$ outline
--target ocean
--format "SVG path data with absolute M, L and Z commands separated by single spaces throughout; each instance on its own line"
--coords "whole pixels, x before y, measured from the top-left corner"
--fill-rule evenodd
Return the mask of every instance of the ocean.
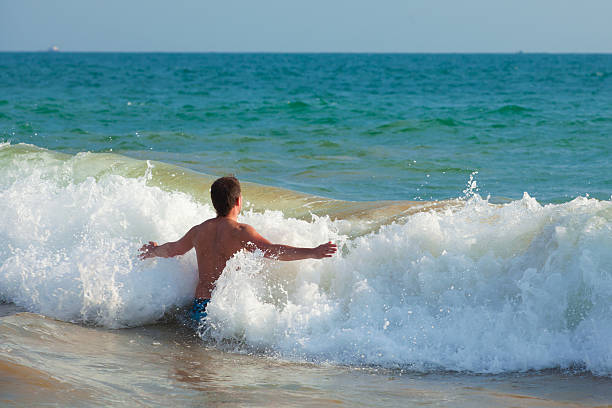
M 116 406 L 422 406 L 598 406 L 612 403 L 612 55 L 498 54 L 294 54 L 0 53 L 0 402 L 7 405 Z M 249 223 L 272 242 L 311 247 L 332 239 L 340 248 L 333 259 L 277 262 L 249 253 L 236 253 L 217 282 L 205 328 L 191 328 L 184 315 L 198 280 L 194 251 L 174 259 L 138 260 L 138 247 L 150 240 L 161 242 L 179 239 L 190 227 L 214 215 L 208 194 L 213 179 L 230 173 L 242 180 L 245 208 L 238 221 Z

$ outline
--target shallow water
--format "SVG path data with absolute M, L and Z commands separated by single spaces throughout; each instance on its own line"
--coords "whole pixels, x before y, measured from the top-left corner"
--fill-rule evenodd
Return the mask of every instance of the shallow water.
M 0 318 L 0 336 L 2 343 L 0 350 L 0 366 L 3 374 L 0 380 L 0 401 L 8 405 L 24 405 L 135 406 L 255 406 L 262 407 L 285 406 L 339 406 L 416 407 L 426 405 L 456 407 L 519 406 L 601 406 L 612 402 L 612 379 L 555 370 L 542 372 L 491 376 L 443 372 L 418 373 L 387 369 L 287 362 L 266 356 L 223 352 L 205 345 L 189 330 L 177 324 L 156 325 L 112 331 L 66 323 L 27 313 L 12 314 L 11 305 L 1 305 L 6 316 Z

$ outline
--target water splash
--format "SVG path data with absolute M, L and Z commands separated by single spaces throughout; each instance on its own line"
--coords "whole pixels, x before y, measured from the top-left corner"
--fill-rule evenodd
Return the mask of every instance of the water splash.
M 462 191 L 464 199 L 468 200 L 469 199 L 477 195 L 479 190 L 475 177 L 478 173 L 478 171 L 473 171 L 470 175 L 466 188 Z
M 287 358 L 420 369 L 468 370 L 475 372 L 497 372 L 564 367 L 583 367 L 597 374 L 612 374 L 612 321 L 609 302 L 612 291 L 612 202 L 580 197 L 563 204 L 542 205 L 526 193 L 523 198 L 503 205 L 492 205 L 476 194 L 454 206 L 411 213 L 364 235 L 358 221 L 335 221 L 323 216 L 307 220 L 288 217 L 281 211 L 247 211 L 240 217 L 272 241 L 310 247 L 332 239 L 343 249 L 332 259 L 281 263 L 263 259 L 256 254 L 240 253 L 232 259 L 218 283 L 209 307 L 209 329 L 204 335 L 206 341 L 265 351 Z M 30 160 L 3 158 L 0 176 L 0 241 L 8 244 L 0 248 L 0 297 L 33 311 L 64 320 L 114 327 L 134 326 L 154 322 L 170 309 L 189 303 L 196 283 L 196 262 L 192 253 L 176 259 L 137 260 L 137 248 L 147 240 L 167 241 L 179 238 L 190 227 L 215 214 L 211 207 L 180 191 L 166 191 L 150 184 L 142 165 L 132 178 L 112 171 L 99 172 L 93 160 L 107 160 L 107 156 L 62 156 L 34 150 Z M 476 189 L 473 174 L 465 194 Z M 97 177 L 87 176 L 84 169 L 94 172 Z
M 612 256 L 605 248 L 612 244 L 612 204 L 580 197 L 567 204 L 542 206 L 526 194 L 523 199 L 503 206 L 492 206 L 485 200 L 475 197 L 458 210 L 419 213 L 408 218 L 405 223 L 384 226 L 377 232 L 349 241 L 343 254 L 327 262 L 304 262 L 274 297 L 264 291 L 280 270 L 289 273 L 284 265 L 266 266 L 249 254 L 240 254 L 219 282 L 210 307 L 211 332 L 205 337 L 221 343 L 228 339 L 264 350 L 270 350 L 290 358 L 358 364 L 410 367 L 423 370 L 436 369 L 465 370 L 491 373 L 560 367 L 585 367 L 595 373 L 611 373 L 612 349 L 606 339 L 612 332 L 607 299 L 612 293 Z

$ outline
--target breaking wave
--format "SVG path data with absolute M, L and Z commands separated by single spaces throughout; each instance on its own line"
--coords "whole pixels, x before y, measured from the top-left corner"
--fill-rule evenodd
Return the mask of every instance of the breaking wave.
M 208 328 L 201 334 L 206 341 L 222 344 L 228 341 L 288 358 L 427 370 L 438 369 L 493 373 L 558 367 L 586 369 L 596 374 L 612 374 L 612 203 L 580 196 L 567 203 L 542 205 L 530 196 L 502 205 L 494 205 L 473 192 L 463 199 L 440 203 L 349 203 L 286 192 L 287 203 L 278 203 L 278 189 L 250 186 L 257 202 L 240 217 L 272 241 L 310 247 L 332 239 L 342 248 L 334 258 L 283 263 L 263 259 L 260 254 L 238 253 L 228 264 L 209 303 Z M 215 215 L 206 198 L 211 176 L 184 173 L 169 165 L 151 163 L 108 154 L 63 155 L 31 146 L 3 144 L 0 148 L 0 243 L 0 299 L 57 319 L 116 328 L 153 323 L 170 310 L 188 304 L 197 280 L 194 253 L 175 259 L 137 260 L 137 248 L 147 240 L 167 241 L 179 238 L 189 227 Z M 187 185 L 177 181 L 182 173 L 193 182 Z

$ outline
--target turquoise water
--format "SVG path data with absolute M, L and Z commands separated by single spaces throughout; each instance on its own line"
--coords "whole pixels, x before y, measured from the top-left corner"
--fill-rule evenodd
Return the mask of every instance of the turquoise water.
M 213 175 L 235 174 L 241 179 L 327 197 L 350 200 L 442 200 L 461 196 L 470 175 L 474 172 L 481 194 L 499 202 L 520 198 L 525 191 L 540 202 L 563 202 L 585 195 L 608 201 L 612 190 L 612 55 L 547 55 L 255 54 L 94 54 L 0 53 L 0 141 L 30 144 L 60 152 L 112 152 L 143 159 L 154 159 Z
M 72 405 L 126 405 L 126 401 L 201 403 L 202 396 L 237 405 L 280 406 L 290 397 L 319 406 L 339 401 L 363 406 L 417 406 L 427 403 L 442 406 L 601 404 L 612 402 L 612 314 L 612 166 L 610 162 L 612 126 L 612 55 L 96 54 L 0 53 L 0 394 L 17 405 L 36 405 L 49 399 Z M 207 194 L 212 177 L 233 172 L 244 182 L 245 209 L 239 217 L 271 241 L 309 248 L 332 239 L 340 248 L 332 259 L 277 263 L 252 253 L 238 253 L 229 261 L 212 294 L 206 328 L 197 332 L 184 324 L 182 309 L 191 302 L 198 275 L 194 251 L 177 258 L 138 260 L 137 253 L 143 242 L 177 240 L 192 226 L 215 215 Z M 46 384 L 55 396 L 37 395 L 28 384 Z

